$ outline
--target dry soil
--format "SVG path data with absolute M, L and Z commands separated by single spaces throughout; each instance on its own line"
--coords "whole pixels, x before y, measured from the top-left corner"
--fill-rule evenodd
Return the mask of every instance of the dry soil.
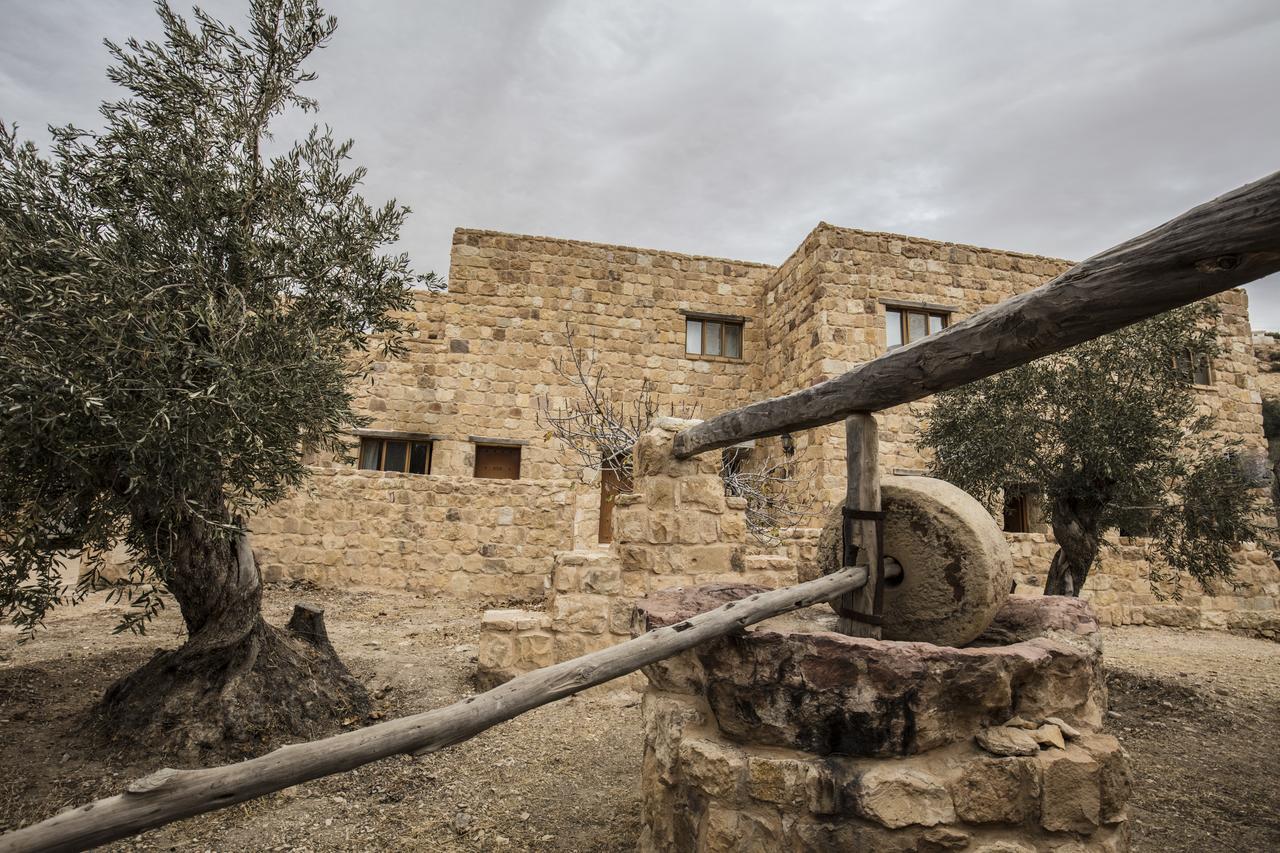
M 422 759 L 396 758 L 156 830 L 113 846 L 112 850 L 251 851 L 421 850 L 426 851 L 631 851 L 637 834 L 641 745 L 638 695 L 629 692 L 573 698 L 536 711 L 442 753 Z M 1132 755 L 1136 785 L 1131 809 L 1136 851 L 1280 851 L 1280 645 L 1210 632 L 1130 627 L 1106 632 L 1112 712 L 1109 724 Z M 126 782 L 169 763 L 140 744 L 104 747 L 83 730 L 86 711 L 108 681 L 141 664 L 153 650 L 181 642 L 180 619 L 170 610 L 143 637 L 110 634 L 120 613 L 99 599 L 56 616 L 35 640 L 21 645 L 11 628 L 0 629 L 0 810 L 0 832 L 48 816 L 68 806 L 118 792 Z M 423 711 L 470 693 L 480 608 L 451 601 L 380 590 L 319 591 L 277 588 L 267 591 L 268 618 L 283 624 L 294 600 L 310 600 L 326 608 L 331 638 L 350 667 L 376 694 L 374 718 Z

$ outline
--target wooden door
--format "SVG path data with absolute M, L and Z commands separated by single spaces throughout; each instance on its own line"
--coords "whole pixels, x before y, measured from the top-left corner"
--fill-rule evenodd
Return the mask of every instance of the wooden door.
M 598 535 L 598 542 L 603 544 L 612 543 L 612 517 L 615 497 L 622 491 L 621 484 L 621 476 L 616 469 L 606 467 L 601 470 L 601 492 Z

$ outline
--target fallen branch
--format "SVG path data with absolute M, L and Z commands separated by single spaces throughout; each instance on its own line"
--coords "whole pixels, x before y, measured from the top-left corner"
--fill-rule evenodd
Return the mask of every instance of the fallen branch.
M 438 709 L 319 740 L 286 746 L 260 757 L 232 765 L 194 770 L 162 769 L 130 784 L 124 793 L 65 811 L 40 823 L 0 836 L 0 853 L 24 851 L 81 851 L 180 819 L 230 806 L 307 781 L 349 770 L 397 754 L 425 755 L 464 741 L 519 714 L 627 674 L 699 644 L 735 632 L 770 617 L 832 599 L 866 583 L 866 568 L 855 567 L 788 588 L 756 594 L 668 627 L 655 629 L 625 643 L 525 674 L 487 692 Z

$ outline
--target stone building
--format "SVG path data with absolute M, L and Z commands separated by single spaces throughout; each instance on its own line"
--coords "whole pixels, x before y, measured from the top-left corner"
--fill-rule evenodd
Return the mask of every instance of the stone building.
M 538 425 L 538 408 L 582 393 L 556 372 L 570 333 L 605 371 L 607 388 L 624 400 L 646 385 L 661 405 L 700 417 L 811 385 L 1046 281 L 1070 266 L 1068 261 L 821 224 L 778 266 L 559 239 L 460 229 L 454 235 L 447 294 L 417 294 L 403 358 L 372 362 L 356 396 L 372 423 L 352 438 L 357 464 L 317 459 L 314 481 L 306 490 L 254 520 L 255 545 L 268 579 L 304 578 L 323 584 L 383 584 L 487 600 L 539 600 L 550 583 L 556 554 L 575 553 L 574 566 L 607 558 L 608 518 L 601 524 L 602 484 Z M 1163 622 L 1273 631 L 1280 576 L 1266 553 L 1241 552 L 1240 589 L 1213 596 L 1190 595 L 1181 605 L 1157 601 L 1147 587 L 1140 562 L 1123 548 L 1106 555 L 1087 588 L 1104 623 Z M 1194 370 L 1198 393 L 1224 434 L 1242 439 L 1248 452 L 1265 456 L 1258 377 L 1244 291 L 1222 294 L 1222 356 Z M 788 455 L 820 508 L 840 500 L 844 491 L 844 431 L 834 425 L 756 444 L 751 454 Z M 1003 521 L 1023 581 L 1040 583 L 1055 547 L 1033 509 L 1011 490 Z M 914 444 L 919 419 L 906 405 L 881 414 L 881 467 L 884 472 L 920 473 L 926 464 Z M 809 538 L 802 532 L 777 553 L 801 558 Z

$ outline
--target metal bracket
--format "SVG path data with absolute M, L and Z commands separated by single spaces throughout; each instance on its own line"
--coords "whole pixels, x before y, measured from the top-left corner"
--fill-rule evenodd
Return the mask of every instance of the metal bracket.
M 840 616 L 866 624 L 879 625 L 883 623 L 883 600 L 885 573 L 884 562 L 884 522 L 886 515 L 884 511 L 853 509 L 843 505 L 842 510 L 842 564 L 845 568 L 857 565 L 859 548 L 853 541 L 853 522 L 859 520 L 869 520 L 874 522 L 876 542 L 876 565 L 868 568 L 874 570 L 874 586 L 872 613 L 863 613 L 841 606 L 836 609 Z

